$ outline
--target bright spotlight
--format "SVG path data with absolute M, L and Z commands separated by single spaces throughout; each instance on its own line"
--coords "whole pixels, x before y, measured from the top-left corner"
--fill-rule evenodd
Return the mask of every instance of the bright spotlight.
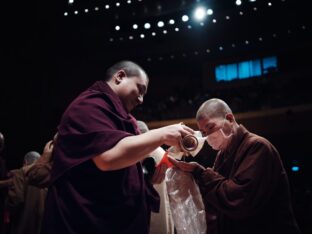
M 163 21 L 159 21 L 157 25 L 159 26 L 157 27 L 163 27 L 164 26 L 164 22 Z
M 182 17 L 182 21 L 185 22 L 186 22 L 190 19 L 189 18 L 187 15 L 183 15 Z
M 238 5 L 238 6 L 242 4 L 242 1 L 240 0 L 236 0 L 236 5 Z
M 175 22 L 173 19 L 170 19 L 169 22 L 169 24 L 173 25 Z
M 115 26 L 115 30 L 118 31 L 120 30 L 120 26 L 116 25 L 118 26 Z
M 150 23 L 145 23 L 144 26 L 145 29 L 150 29 L 151 26 Z
M 207 15 L 212 15 L 213 14 L 213 10 L 212 9 L 208 9 L 207 11 Z
M 196 20 L 201 21 L 205 18 L 206 14 L 206 9 L 202 7 L 197 7 L 199 8 L 196 8 L 194 12 L 194 16 Z
M 137 24 L 133 24 L 133 29 L 137 29 L 138 27 L 138 25 Z

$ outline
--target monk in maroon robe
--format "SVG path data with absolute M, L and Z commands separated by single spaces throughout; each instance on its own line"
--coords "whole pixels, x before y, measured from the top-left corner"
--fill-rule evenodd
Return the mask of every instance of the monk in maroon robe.
M 250 132 L 241 125 L 237 124 L 231 110 L 225 102 L 219 99 L 210 99 L 202 104 L 197 113 L 196 117 L 199 129 L 207 139 L 208 144 L 218 152 L 213 168 L 204 168 L 195 162 L 191 163 L 179 162 L 170 157 L 170 161 L 182 170 L 192 172 L 199 185 L 207 210 L 207 233 L 228 234 L 275 234 L 279 233 L 288 234 L 295 234 L 300 233 L 292 209 L 288 179 L 279 154 L 275 147 L 267 140 Z
M 77 97 L 69 106 L 63 115 L 58 128 L 58 136 L 54 146 L 51 182 L 47 197 L 43 227 L 43 233 L 49 233 L 53 234 L 68 233 L 116 234 L 121 233 L 144 234 L 149 232 L 150 210 L 157 211 L 159 207 L 159 196 L 152 186 L 144 180 L 141 162 L 151 152 L 161 145 L 178 145 L 180 138 L 184 135 L 194 133 L 192 129 L 180 124 L 176 124 L 153 130 L 143 134 L 139 134 L 135 119 L 130 113 L 133 108 L 143 102 L 143 96 L 146 94 L 149 80 L 144 70 L 135 63 L 128 61 L 123 61 L 114 65 L 107 70 L 105 80 L 97 82 Z

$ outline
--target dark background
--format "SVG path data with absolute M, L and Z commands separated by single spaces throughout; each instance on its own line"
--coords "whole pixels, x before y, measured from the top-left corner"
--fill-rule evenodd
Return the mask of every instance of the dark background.
M 97 80 L 102 78 L 106 68 L 115 62 L 124 59 L 130 59 L 141 65 L 147 72 L 150 78 L 150 85 L 144 104 L 133 113 L 137 118 L 148 122 L 151 127 L 162 126 L 170 121 L 177 122 L 186 119 L 192 119 L 201 103 L 211 97 L 219 97 L 229 103 L 235 113 L 239 113 L 238 120 L 251 130 L 271 140 L 280 152 L 290 179 L 296 215 L 303 233 L 312 233 L 311 176 L 312 166 L 311 159 L 312 155 L 310 143 L 312 136 L 311 114 L 312 110 L 311 73 L 312 32 L 311 15 L 307 1 L 279 0 L 250 2 L 246 0 L 239 6 L 235 5 L 235 1 L 191 1 L 187 0 L 171 1 L 133 0 L 130 5 L 124 0 L 119 2 L 121 6 L 116 7 L 116 1 L 74 1 L 73 5 L 65 1 L 19 1 L 2 3 L 1 41 L 0 122 L 0 130 L 6 137 L 5 158 L 10 169 L 21 166 L 23 157 L 30 150 L 41 152 L 46 142 L 53 137 L 62 114 L 69 103 L 81 92 Z M 266 57 L 267 56 L 278 56 L 278 71 L 259 77 L 246 80 L 237 80 L 230 82 L 215 82 L 214 67 L 218 65 Z M 181 16 L 187 13 L 191 19 L 191 13 L 197 5 L 213 8 L 214 14 L 205 19 L 203 27 L 192 19 L 186 23 L 181 22 Z M 198 158 L 203 164 L 210 165 L 214 154 L 207 145 Z M 166 25 L 162 28 L 156 28 L 157 20 L 163 20 Z M 142 27 L 145 22 L 150 22 L 152 26 L 148 31 Z M 297 173 L 290 169 L 295 165 L 301 166 Z M 131 28 L 134 22 L 140 26 L 136 31 Z M 175 19 L 175 25 L 168 25 L 168 19 Z M 196 128 L 196 124 L 190 120 L 190 126 Z M 145 33 L 145 39 L 140 38 L 141 33 Z M 121 27 L 120 31 L 115 30 L 116 25 Z M 174 27 L 179 27 L 179 32 L 174 31 Z M 109 10 L 105 9 L 106 4 L 110 5 Z M 156 32 L 156 36 L 151 36 L 152 31 Z M 211 19 L 216 19 L 218 23 L 213 23 Z M 167 30 L 168 34 L 163 34 L 163 30 Z M 133 41 L 128 38 L 133 35 Z

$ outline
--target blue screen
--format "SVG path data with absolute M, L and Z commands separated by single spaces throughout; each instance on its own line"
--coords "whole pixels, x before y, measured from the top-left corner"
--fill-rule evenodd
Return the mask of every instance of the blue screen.
M 244 61 L 238 63 L 226 64 L 219 65 L 215 67 L 215 75 L 216 81 L 230 81 L 236 79 L 245 79 L 253 77 L 258 77 L 264 74 L 276 71 L 277 69 L 277 60 L 276 56 L 271 56 L 273 57 L 266 57 L 261 60 L 261 59 L 250 60 Z

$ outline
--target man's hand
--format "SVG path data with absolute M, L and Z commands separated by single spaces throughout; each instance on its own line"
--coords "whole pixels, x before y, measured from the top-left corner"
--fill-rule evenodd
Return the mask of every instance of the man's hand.
M 198 168 L 199 169 L 205 170 L 205 168 L 196 162 L 189 162 L 179 161 L 175 159 L 172 157 L 168 156 L 169 161 L 177 168 L 183 171 L 188 172 L 192 172 L 196 169 Z
M 52 154 L 54 146 L 54 141 L 52 140 L 48 142 L 47 142 L 43 150 L 43 152 L 41 156 L 38 161 L 41 162 L 42 162 L 46 163 L 51 161 L 52 159 Z

